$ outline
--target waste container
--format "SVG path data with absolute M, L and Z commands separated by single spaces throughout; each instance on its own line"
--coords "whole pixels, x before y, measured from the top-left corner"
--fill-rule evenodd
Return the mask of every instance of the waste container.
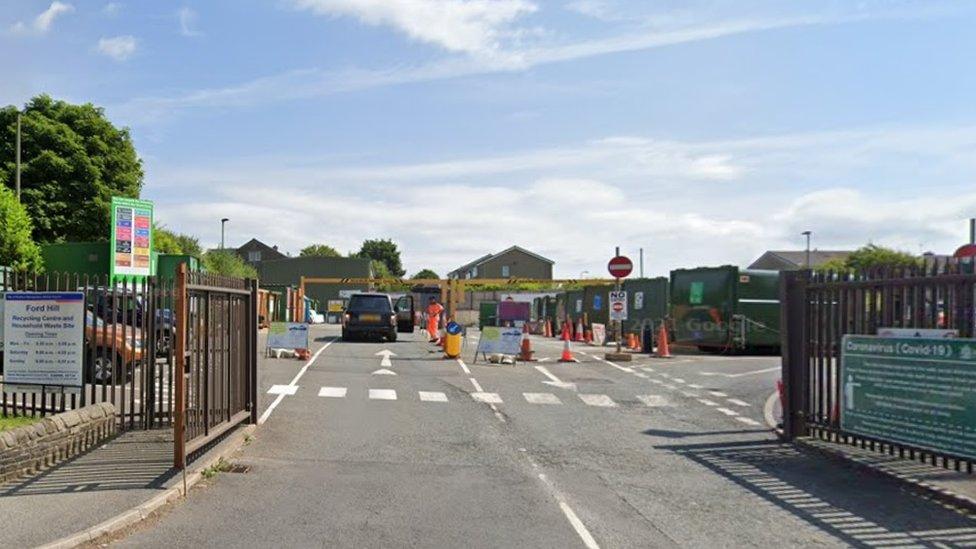
M 449 321 L 445 329 L 446 332 L 444 350 L 445 354 L 448 358 L 456 358 L 460 357 L 463 340 L 463 329 L 460 324 L 454 321 Z

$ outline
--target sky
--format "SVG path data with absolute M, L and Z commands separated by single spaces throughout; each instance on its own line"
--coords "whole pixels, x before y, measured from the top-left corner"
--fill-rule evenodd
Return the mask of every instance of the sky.
M 0 104 L 22 105 L 35 94 L 100 105 L 115 124 L 129 127 L 146 172 L 142 196 L 155 202 L 157 220 L 172 230 L 198 235 L 206 247 L 220 242 L 220 219 L 227 216 L 227 244 L 237 246 L 254 237 L 293 254 L 315 242 L 354 252 L 365 238 L 391 238 L 399 244 L 408 273 L 429 267 L 442 274 L 481 255 L 517 244 L 554 260 L 557 277 L 603 276 L 615 246 L 634 259 L 643 247 L 646 275 L 666 274 L 670 269 L 727 264 L 745 266 L 768 249 L 803 249 L 807 229 L 817 249 L 852 249 L 870 242 L 914 252 L 951 253 L 968 238 L 967 220 L 976 208 L 976 2 L 835 0 L 215 0 L 204 2 L 69 0 L 0 0 Z

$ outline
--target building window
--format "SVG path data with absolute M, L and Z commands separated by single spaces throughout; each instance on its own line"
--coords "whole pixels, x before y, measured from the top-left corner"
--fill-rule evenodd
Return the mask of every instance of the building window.
M 257 262 L 261 261 L 261 251 L 249 251 L 248 254 L 248 261 L 251 262 Z
M 501 268 L 501 273 L 503 278 L 507 278 L 510 277 L 510 266 L 504 264 Z

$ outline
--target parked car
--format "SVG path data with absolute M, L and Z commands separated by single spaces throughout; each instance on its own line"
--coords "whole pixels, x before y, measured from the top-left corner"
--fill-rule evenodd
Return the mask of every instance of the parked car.
M 109 322 L 123 322 L 128 325 L 139 328 L 143 326 L 147 307 L 142 296 L 130 290 L 126 291 L 119 288 L 91 287 L 86 287 L 79 290 L 86 292 L 86 299 L 89 306 L 99 318 Z M 171 309 L 157 308 L 155 312 L 155 350 L 157 356 L 167 356 L 172 344 L 175 325 L 175 315 Z
M 398 319 L 389 295 L 376 293 L 353 294 L 342 317 L 342 341 L 349 341 L 355 337 L 384 337 L 389 341 L 393 342 L 397 340 Z
M 84 378 L 86 383 L 122 383 L 131 376 L 137 366 L 142 364 L 145 353 L 145 343 L 141 329 L 116 323 L 110 323 L 96 316 L 90 310 L 86 312 L 84 340 Z

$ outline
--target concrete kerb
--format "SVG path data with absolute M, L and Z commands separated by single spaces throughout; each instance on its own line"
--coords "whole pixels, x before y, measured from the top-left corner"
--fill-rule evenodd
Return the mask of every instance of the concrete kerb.
M 792 442 L 803 449 L 812 451 L 829 458 L 858 468 L 864 471 L 888 477 L 905 484 L 909 488 L 924 496 L 956 508 L 964 509 L 970 513 L 976 513 L 976 501 L 970 497 L 955 493 L 917 478 L 894 471 L 881 464 L 872 462 L 838 448 L 827 446 L 837 444 L 822 442 L 815 439 L 803 438 L 797 438 Z
M 135 507 L 125 511 L 97 525 L 47 544 L 39 546 L 40 549 L 67 549 L 91 542 L 105 536 L 118 533 L 141 522 L 166 505 L 177 501 L 185 497 L 182 480 L 178 480 L 176 485 L 166 490 Z M 192 472 L 188 471 L 186 478 L 186 488 L 190 491 L 203 477 L 203 471 L 216 465 L 220 460 L 225 459 L 242 447 L 245 441 L 256 429 L 257 425 L 247 425 L 217 445 Z

